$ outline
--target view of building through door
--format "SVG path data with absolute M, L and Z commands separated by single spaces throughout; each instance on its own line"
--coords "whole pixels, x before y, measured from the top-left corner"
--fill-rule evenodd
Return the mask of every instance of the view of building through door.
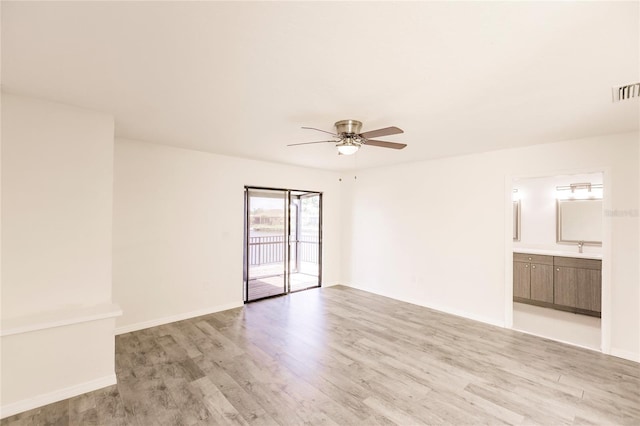
M 246 187 L 245 192 L 244 298 L 246 302 L 285 294 L 294 291 L 317 287 L 321 286 L 321 193 L 280 189 Z

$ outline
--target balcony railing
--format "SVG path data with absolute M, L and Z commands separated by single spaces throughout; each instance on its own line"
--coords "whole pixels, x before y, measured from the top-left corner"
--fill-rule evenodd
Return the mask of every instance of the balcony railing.
M 285 236 L 259 236 L 259 237 L 249 237 L 249 265 L 259 265 L 277 263 L 283 262 L 285 258 Z M 295 250 L 297 244 L 299 260 L 305 262 L 318 263 L 318 251 L 319 240 L 317 236 L 301 235 L 296 243 L 292 244 L 292 250 Z

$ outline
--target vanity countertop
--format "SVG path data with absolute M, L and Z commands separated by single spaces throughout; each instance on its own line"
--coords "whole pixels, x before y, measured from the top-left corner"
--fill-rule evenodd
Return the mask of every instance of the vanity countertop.
M 584 253 L 564 251 L 555 250 L 537 249 L 515 248 L 513 249 L 513 253 L 533 254 L 553 256 L 566 257 L 580 258 L 589 259 L 593 259 L 602 260 L 602 254 L 598 253 Z

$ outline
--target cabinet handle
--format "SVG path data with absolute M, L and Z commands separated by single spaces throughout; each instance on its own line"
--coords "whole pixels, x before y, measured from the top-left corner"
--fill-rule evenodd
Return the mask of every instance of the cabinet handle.
M 560 271 L 560 268 L 557 268 L 556 271 Z
M 529 266 L 529 264 L 525 264 L 525 268 L 528 268 Z
M 527 259 L 531 261 L 533 259 L 531 257 L 527 257 L 529 258 Z
M 532 265 L 532 269 L 535 269 L 537 267 L 534 265 Z

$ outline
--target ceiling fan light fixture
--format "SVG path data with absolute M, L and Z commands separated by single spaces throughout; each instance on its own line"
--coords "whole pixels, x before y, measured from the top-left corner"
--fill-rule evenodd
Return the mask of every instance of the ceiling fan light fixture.
M 337 145 L 336 144 L 339 154 L 346 155 L 351 155 L 357 152 L 362 144 L 355 142 L 350 139 L 345 139 L 345 140 Z
M 405 148 L 407 144 L 377 140 L 371 138 L 373 138 L 404 133 L 402 129 L 394 126 L 372 130 L 361 133 L 362 123 L 356 120 L 343 120 L 335 123 L 336 132 L 334 133 L 312 127 L 301 127 L 304 129 L 314 130 L 333 135 L 334 140 L 329 140 L 289 144 L 286 146 L 293 146 L 314 144 L 327 143 L 334 143 L 338 150 L 338 155 L 352 155 L 356 153 L 362 145 L 367 145 L 376 147 L 397 149 L 396 150 Z

